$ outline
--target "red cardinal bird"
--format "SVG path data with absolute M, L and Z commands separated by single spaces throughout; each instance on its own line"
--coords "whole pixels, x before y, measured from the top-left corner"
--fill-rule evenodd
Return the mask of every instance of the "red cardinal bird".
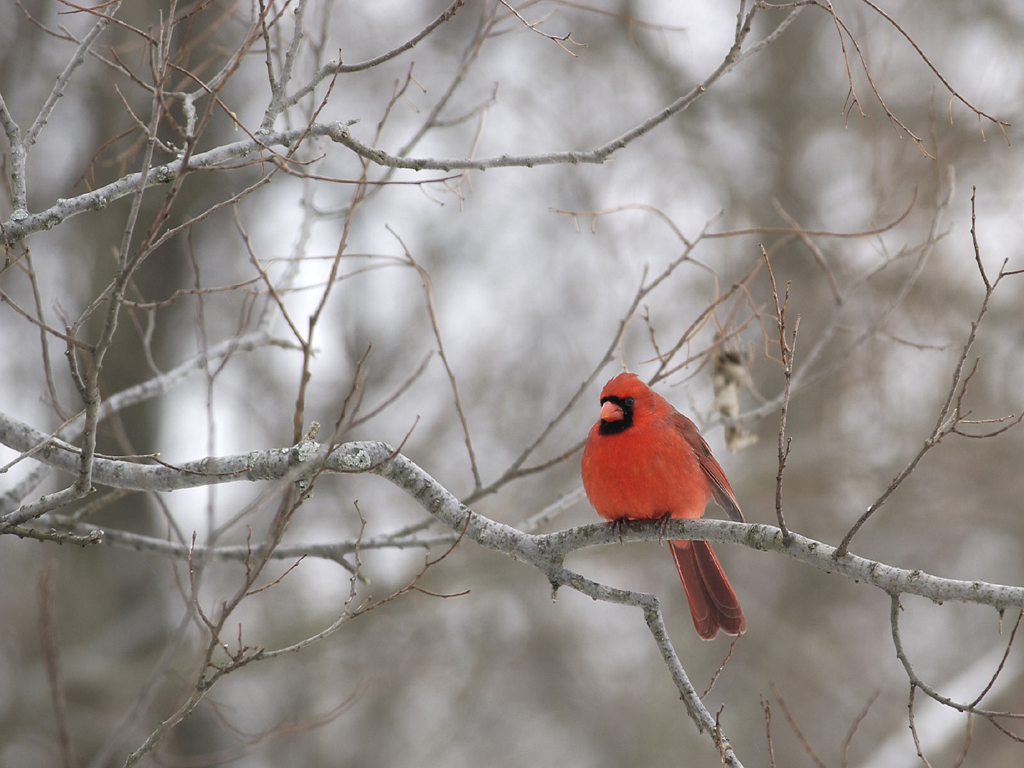
M 635 374 L 623 373 L 609 380 L 601 393 L 600 419 L 590 430 L 582 458 L 581 472 L 585 493 L 600 516 L 608 520 L 656 520 L 666 517 L 695 519 L 703 516 L 706 504 L 712 497 L 734 521 L 744 521 L 732 488 L 694 423 L 646 385 Z M 669 541 L 669 545 L 682 583 L 696 631 L 705 640 L 713 639 L 720 629 L 733 636 L 745 631 L 746 623 L 738 600 L 709 544 L 704 541 Z

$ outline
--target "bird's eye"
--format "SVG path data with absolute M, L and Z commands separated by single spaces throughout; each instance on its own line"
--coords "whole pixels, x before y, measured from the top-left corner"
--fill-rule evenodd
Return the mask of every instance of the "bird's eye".
M 625 399 L 624 403 L 626 407 L 633 407 L 634 403 L 634 398 L 630 397 L 629 397 Z

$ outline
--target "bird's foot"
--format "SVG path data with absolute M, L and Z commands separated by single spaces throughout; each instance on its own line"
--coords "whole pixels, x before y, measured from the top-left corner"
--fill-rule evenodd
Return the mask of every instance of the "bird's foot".
M 659 535 L 659 544 L 661 544 L 665 536 L 665 529 L 673 518 L 671 512 L 667 512 L 661 517 L 656 520 L 656 525 Z
M 620 544 L 623 544 L 622 531 L 624 526 L 628 525 L 629 519 L 625 517 L 620 517 L 610 522 L 613 531 L 619 540 Z

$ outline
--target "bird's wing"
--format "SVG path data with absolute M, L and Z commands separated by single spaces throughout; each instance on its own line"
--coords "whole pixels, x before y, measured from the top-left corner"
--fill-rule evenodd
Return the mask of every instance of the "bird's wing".
M 717 504 L 723 508 L 731 519 L 738 522 L 745 522 L 744 518 L 734 493 L 721 467 L 712 455 L 709 447 L 692 421 L 682 414 L 675 412 L 672 417 L 675 428 L 680 432 L 697 457 L 699 465 L 709 481 L 713 498 Z

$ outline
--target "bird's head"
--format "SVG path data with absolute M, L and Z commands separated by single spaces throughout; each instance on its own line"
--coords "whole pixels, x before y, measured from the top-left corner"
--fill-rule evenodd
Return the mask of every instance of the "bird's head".
M 654 392 L 633 373 L 622 373 L 608 381 L 601 392 L 601 406 L 599 428 L 599 433 L 603 435 L 619 434 L 632 426 L 636 415 L 645 413 L 655 405 Z

